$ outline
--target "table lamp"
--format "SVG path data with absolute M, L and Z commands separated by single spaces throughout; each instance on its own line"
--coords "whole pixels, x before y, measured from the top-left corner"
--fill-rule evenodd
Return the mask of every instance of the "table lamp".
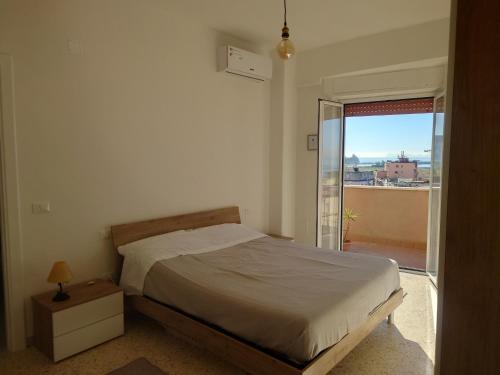
M 47 281 L 51 283 L 55 283 L 59 285 L 59 289 L 55 295 L 52 300 L 57 302 L 64 301 L 70 298 L 69 294 L 65 293 L 63 290 L 63 283 L 69 282 L 72 278 L 72 273 L 68 265 L 63 261 L 58 261 L 54 263 L 50 273 L 47 279 Z

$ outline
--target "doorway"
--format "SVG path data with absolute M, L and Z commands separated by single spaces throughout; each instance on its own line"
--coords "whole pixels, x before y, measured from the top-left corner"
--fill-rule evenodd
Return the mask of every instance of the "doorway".
M 11 56 L 0 53 L 0 135 L 0 199 L 0 245 L 2 260 L 2 288 L 4 304 L 2 311 L 5 315 L 2 323 L 5 328 L 5 343 L 8 351 L 23 350 L 26 346 L 25 321 L 23 279 L 23 268 L 21 238 L 19 199 L 19 191 L 14 106 L 13 81 L 13 61 Z
M 348 104 L 344 104 L 323 100 L 319 100 L 319 128 L 317 245 L 322 248 L 384 256 L 395 259 L 402 268 L 426 272 L 432 277 L 437 273 L 437 243 L 439 234 L 434 229 L 439 221 L 439 188 L 436 184 L 439 179 L 440 162 L 439 151 L 442 129 L 439 108 L 440 98 L 421 98 Z

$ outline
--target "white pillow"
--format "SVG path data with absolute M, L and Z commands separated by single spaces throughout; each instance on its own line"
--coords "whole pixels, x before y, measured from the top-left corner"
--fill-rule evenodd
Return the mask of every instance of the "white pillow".
M 167 259 L 182 255 L 203 253 L 225 248 L 266 236 L 266 235 L 244 225 L 231 223 L 199 228 L 194 230 L 181 230 L 147 238 L 118 247 L 119 253 L 125 257 L 123 265 L 120 283 L 127 294 L 141 294 L 145 278 L 151 267 L 158 261 Z

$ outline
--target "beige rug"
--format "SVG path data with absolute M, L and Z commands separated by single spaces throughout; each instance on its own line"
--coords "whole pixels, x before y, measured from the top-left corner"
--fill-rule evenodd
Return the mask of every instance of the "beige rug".
M 139 358 L 120 368 L 108 373 L 107 375 L 168 375 L 157 367 L 151 364 L 147 359 L 143 358 Z

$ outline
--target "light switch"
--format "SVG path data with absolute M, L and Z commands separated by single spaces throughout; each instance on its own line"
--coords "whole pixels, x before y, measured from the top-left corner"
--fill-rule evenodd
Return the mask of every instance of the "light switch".
M 33 214 L 37 214 L 48 213 L 50 212 L 50 202 L 36 202 L 32 203 L 32 210 Z
M 246 223 L 248 220 L 248 218 L 250 214 L 250 209 L 248 208 L 243 208 L 243 214 L 241 220 L 242 218 L 242 221 Z
M 318 135 L 314 134 L 307 136 L 307 150 L 311 151 L 312 150 L 318 150 Z

